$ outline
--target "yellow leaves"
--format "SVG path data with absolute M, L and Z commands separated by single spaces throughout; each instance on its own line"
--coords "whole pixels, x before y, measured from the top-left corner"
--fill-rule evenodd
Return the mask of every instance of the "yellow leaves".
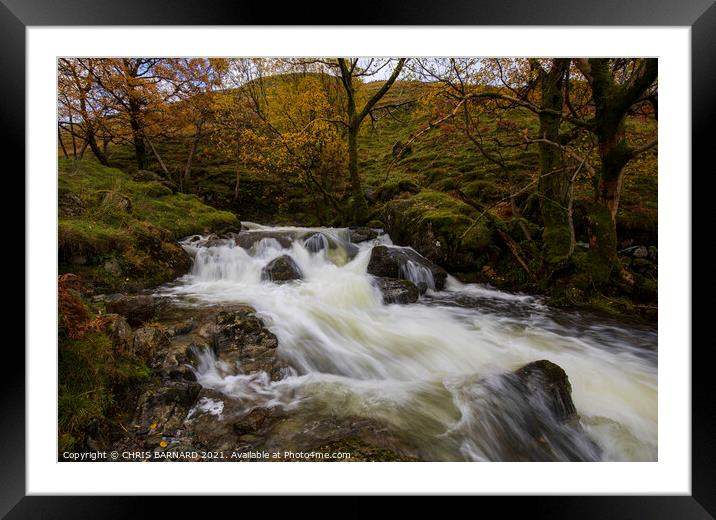
M 159 444 L 160 447 L 162 448 L 166 448 L 168 446 L 168 442 L 164 440 L 162 440 Z

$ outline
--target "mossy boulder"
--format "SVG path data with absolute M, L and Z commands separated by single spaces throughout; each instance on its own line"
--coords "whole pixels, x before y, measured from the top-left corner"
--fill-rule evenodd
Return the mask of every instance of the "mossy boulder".
M 293 280 L 297 280 L 302 278 L 302 273 L 300 269 L 293 259 L 287 255 L 283 255 L 268 263 L 263 269 L 261 275 L 261 279 L 274 282 L 283 282 Z
M 479 269 L 481 255 L 486 252 L 492 241 L 492 231 L 484 218 L 478 221 L 478 214 L 475 209 L 447 194 L 435 191 L 425 190 L 410 198 L 394 200 L 385 205 L 384 216 L 385 228 L 395 243 L 411 246 L 427 259 L 452 271 L 465 272 Z
M 379 277 L 374 279 L 374 284 L 380 291 L 382 295 L 384 303 L 389 304 L 393 303 L 402 304 L 415 303 L 419 297 L 419 290 L 416 284 L 408 280 L 392 278 L 383 278 Z
M 133 177 L 120 170 L 103 166 L 91 160 L 77 161 L 59 160 L 58 192 L 59 196 L 58 251 L 60 272 L 72 271 L 81 276 L 97 290 L 104 292 L 139 290 L 164 283 L 186 273 L 192 262 L 176 241 L 185 236 L 240 225 L 235 215 L 206 206 L 194 195 L 176 194 L 153 172 L 140 172 Z
M 371 251 L 371 256 L 367 268 L 367 272 L 377 277 L 397 279 L 412 279 L 414 283 L 422 282 L 426 283 L 432 288 L 440 290 L 444 288 L 447 277 L 447 272 L 437 265 L 422 257 L 414 251 L 408 248 L 389 247 L 381 245 L 374 247 Z

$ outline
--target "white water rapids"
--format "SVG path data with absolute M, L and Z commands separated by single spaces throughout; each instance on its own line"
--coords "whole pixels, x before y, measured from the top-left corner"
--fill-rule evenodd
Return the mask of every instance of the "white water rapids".
M 429 460 L 515 460 L 532 422 L 544 419 L 539 409 L 526 410 L 524 400 L 510 393 L 497 376 L 544 358 L 562 367 L 570 379 L 573 399 L 585 434 L 600 448 L 576 438 L 560 443 L 549 437 L 561 427 L 548 424 L 546 442 L 557 460 L 657 460 L 657 330 L 608 322 L 598 318 L 547 308 L 538 298 L 502 292 L 474 284 L 463 285 L 451 276 L 444 291 L 434 291 L 429 271 L 411 263 L 401 274 L 431 288 L 416 304 L 385 304 L 366 270 L 373 245 L 392 243 L 387 235 L 357 245 L 358 253 L 350 259 L 347 230 L 334 229 L 270 228 L 250 224 L 253 229 L 311 234 L 318 232 L 329 238 L 333 248 L 321 238 L 294 241 L 285 249 L 275 238 L 265 238 L 246 250 L 231 241 L 211 244 L 191 237 L 181 244 L 195 258 L 192 272 L 162 290 L 184 304 L 244 303 L 253 306 L 271 331 L 279 338 L 279 353 L 296 372 L 273 384 L 264 376 L 222 376 L 211 359 L 204 359 L 196 371 L 200 384 L 259 405 L 293 407 L 310 406 L 338 416 L 352 415 L 377 419 L 396 427 Z M 301 269 L 303 280 L 282 283 L 261 280 L 261 271 L 270 260 L 287 253 Z M 532 449 L 522 459 L 535 456 Z

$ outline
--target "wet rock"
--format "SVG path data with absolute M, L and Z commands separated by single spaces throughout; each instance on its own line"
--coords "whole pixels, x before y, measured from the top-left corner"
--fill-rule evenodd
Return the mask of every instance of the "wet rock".
M 321 251 L 330 247 L 330 243 L 328 238 L 324 234 L 320 233 L 316 233 L 303 240 L 303 244 L 309 252 L 316 253 Z
M 490 460 L 503 461 L 599 461 L 602 453 L 598 447 L 581 428 L 578 415 L 571 397 L 571 388 L 568 377 L 562 368 L 546 360 L 540 360 L 528 364 L 513 372 L 462 383 L 459 388 L 463 405 L 473 410 L 480 420 L 468 420 L 460 427 L 459 436 L 470 438 L 475 452 Z
M 448 272 L 421 256 L 413 250 L 408 248 L 401 248 L 382 246 L 373 247 L 367 270 L 370 274 L 380 277 L 407 279 L 411 266 L 425 269 L 431 274 L 434 281 L 435 288 L 439 290 L 444 288 Z
M 156 311 L 156 303 L 153 297 L 146 295 L 116 295 L 106 303 L 106 309 L 108 313 L 112 313 L 119 314 L 125 317 L 128 323 L 133 326 L 138 326 L 152 319 Z
M 418 287 L 412 282 L 408 280 L 404 280 L 393 278 L 375 278 L 374 283 L 382 293 L 384 303 L 388 304 L 392 303 L 403 304 L 413 303 L 417 301 L 420 293 Z
M 268 425 L 274 413 L 275 409 L 260 407 L 252 410 L 238 421 L 233 424 L 234 432 L 240 435 L 261 433 L 264 428 Z
M 222 238 L 212 238 L 207 240 L 203 245 L 208 248 L 213 247 L 233 246 L 234 242 L 230 239 Z
M 287 231 L 286 232 L 271 230 L 254 230 L 252 231 L 242 231 L 234 236 L 237 245 L 245 249 L 249 249 L 257 242 L 265 238 L 272 238 L 278 241 L 283 248 L 289 248 L 295 237 L 295 232 Z
M 558 419 L 564 422 L 577 421 L 578 417 L 576 409 L 571 397 L 571 385 L 567 375 L 561 367 L 547 360 L 540 360 L 528 364 L 515 371 L 515 375 L 526 385 L 526 390 L 530 392 L 541 392 L 548 397 L 548 405 Z
M 367 227 L 359 227 L 355 228 L 350 228 L 349 230 L 351 243 L 359 243 L 367 241 L 376 239 L 380 234 L 378 230 Z
M 302 278 L 302 273 L 300 269 L 293 259 L 287 255 L 283 255 L 268 263 L 263 269 L 261 275 L 261 279 L 276 282 L 280 282 L 294 280 Z
M 161 381 L 144 392 L 140 397 L 136 417 L 136 423 L 140 432 L 148 435 L 147 440 L 149 444 L 154 444 L 154 437 L 158 436 L 157 445 L 162 435 L 171 435 L 181 427 L 189 411 L 197 401 L 201 387 L 198 383 L 190 381 Z
M 420 295 L 424 295 L 427 291 L 429 287 L 428 286 L 426 282 L 421 282 L 416 283 L 416 286 L 418 289 Z
M 221 312 L 217 318 L 213 347 L 218 359 L 233 367 L 240 373 L 251 374 L 265 372 L 271 380 L 278 380 L 282 378 L 287 366 L 277 355 L 278 340 L 275 335 L 265 328 L 263 322 L 253 314 L 253 309 L 248 308 L 235 312 Z

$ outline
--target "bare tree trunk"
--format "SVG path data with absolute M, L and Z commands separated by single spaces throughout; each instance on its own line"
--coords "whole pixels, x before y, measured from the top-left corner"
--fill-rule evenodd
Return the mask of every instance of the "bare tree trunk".
M 111 140 L 111 138 L 109 138 L 105 136 L 104 138 L 103 136 L 103 145 L 102 147 L 103 153 L 107 158 L 108 154 L 108 146 Z
M 129 105 L 130 110 L 129 111 L 130 125 L 132 133 L 136 159 L 138 169 L 143 170 L 147 168 L 146 149 L 144 139 L 145 136 L 142 127 L 140 120 L 140 109 L 137 103 L 130 98 Z
M 147 141 L 154 156 L 165 174 L 166 178 L 170 180 L 170 174 L 167 168 L 160 155 L 149 138 L 145 136 Z
M 58 124 L 58 140 L 60 145 L 63 152 L 64 157 L 69 160 L 69 156 L 66 149 L 62 138 L 61 132 L 61 128 Z
M 349 177 L 353 198 L 353 220 L 358 226 L 366 222 L 368 210 L 367 202 L 363 193 L 358 167 L 358 145 L 357 141 L 359 126 L 354 122 L 349 125 L 348 134 L 349 173 Z
M 201 130 L 201 124 L 197 128 L 197 129 L 189 151 L 186 165 L 185 165 L 183 185 L 186 191 L 189 189 L 191 181 L 191 169 L 193 160 L 198 144 L 202 137 Z
M 87 147 L 88 147 L 88 145 L 87 141 L 84 141 L 80 150 L 79 155 L 79 157 L 80 161 L 83 157 Z
M 74 126 L 72 114 L 70 113 L 69 117 L 70 125 L 70 130 L 72 145 L 73 153 L 73 157 L 77 158 L 77 152 L 76 141 L 74 133 Z

